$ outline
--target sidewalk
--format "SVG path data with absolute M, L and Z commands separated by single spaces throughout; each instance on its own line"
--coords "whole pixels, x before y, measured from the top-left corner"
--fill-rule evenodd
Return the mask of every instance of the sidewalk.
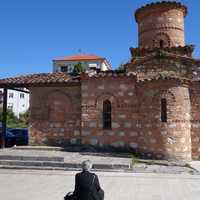
M 190 166 L 199 172 L 200 172 L 200 161 L 192 161 L 191 163 L 190 161 Z

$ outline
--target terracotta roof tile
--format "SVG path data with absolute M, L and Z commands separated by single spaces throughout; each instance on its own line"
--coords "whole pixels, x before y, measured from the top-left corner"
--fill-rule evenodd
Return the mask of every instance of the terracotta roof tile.
M 66 73 L 61 72 L 58 72 L 54 73 L 43 73 L 27 75 L 22 75 L 22 76 L 0 79 L 0 86 L 10 86 L 14 85 L 16 88 L 19 84 L 19 86 L 29 86 L 42 84 L 46 84 L 71 83 L 78 83 L 79 81 L 79 76 L 72 76 Z
M 196 46 L 192 45 L 187 45 L 185 46 L 171 47 L 157 48 L 159 47 L 147 48 L 130 48 L 130 51 L 132 55 L 132 57 L 138 57 L 148 55 L 154 53 L 152 52 L 164 51 L 170 53 L 182 55 L 185 55 L 189 57 L 192 57 L 192 52 L 193 54 L 194 48 Z
M 167 80 L 174 79 L 184 81 L 192 81 L 191 79 L 184 77 L 182 77 L 178 75 L 174 72 L 162 71 L 164 72 L 155 72 L 149 73 L 137 74 L 137 82 L 151 81 L 154 80 Z
M 138 65 L 150 60 L 155 59 L 153 58 L 160 59 L 164 58 L 168 59 L 172 59 L 186 62 L 194 63 L 196 63 L 199 61 L 193 58 L 194 57 L 189 57 L 185 55 L 181 55 L 172 53 L 166 51 L 160 50 L 156 51 L 155 51 L 144 56 L 136 57 L 132 57 L 132 59 L 126 64 L 124 65 L 126 66 L 134 64 L 134 65 Z
M 79 61 L 94 60 L 105 60 L 105 58 L 99 57 L 101 56 L 86 54 L 79 54 L 81 55 L 76 55 L 63 57 L 54 59 L 56 61 Z
M 90 74 L 85 74 L 85 77 L 83 74 L 83 77 L 94 78 L 99 78 L 104 77 L 102 78 L 107 77 L 122 77 L 135 76 L 135 74 L 133 73 L 128 74 L 124 71 L 112 70 L 108 70 L 110 71 L 103 71 L 93 74 L 90 76 Z

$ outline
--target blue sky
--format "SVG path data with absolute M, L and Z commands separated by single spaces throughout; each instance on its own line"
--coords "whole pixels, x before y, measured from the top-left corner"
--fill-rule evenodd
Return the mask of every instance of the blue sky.
M 85 53 L 96 54 L 107 58 L 111 63 L 114 68 L 130 59 L 129 47 L 137 47 L 137 26 L 134 19 L 133 14 L 136 9 L 141 6 L 152 1 L 148 0 L 0 0 L 0 78 L 25 74 L 45 72 L 52 72 L 52 59 L 57 57 L 76 54 L 81 50 Z M 186 44 L 196 44 L 194 56 L 200 58 L 200 4 L 200 0 L 185 0 L 180 1 L 189 7 L 189 13 L 186 19 Z

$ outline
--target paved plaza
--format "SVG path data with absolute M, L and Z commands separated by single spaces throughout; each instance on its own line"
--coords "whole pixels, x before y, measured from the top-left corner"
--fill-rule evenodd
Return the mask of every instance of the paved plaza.
M 100 180 L 100 183 L 105 191 L 105 200 L 200 200 L 200 176 L 196 175 L 178 175 L 156 174 L 127 173 L 101 172 L 97 172 Z M 0 180 L 1 184 L 0 191 L 0 196 L 2 200 L 51 200 L 62 200 L 65 193 L 74 189 L 74 176 L 76 172 L 62 171 L 52 171 L 10 170 L 6 170 L 0 169 Z

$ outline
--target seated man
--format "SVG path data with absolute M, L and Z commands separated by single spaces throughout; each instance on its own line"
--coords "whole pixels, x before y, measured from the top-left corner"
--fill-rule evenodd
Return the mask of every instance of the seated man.
M 81 173 L 77 173 L 75 177 L 75 185 L 74 196 L 78 197 L 77 198 L 77 200 L 102 200 L 103 198 L 103 191 L 100 186 L 98 178 L 99 177 L 95 174 L 90 172 L 92 165 L 91 161 L 87 160 L 83 162 L 82 163 L 82 171 Z

